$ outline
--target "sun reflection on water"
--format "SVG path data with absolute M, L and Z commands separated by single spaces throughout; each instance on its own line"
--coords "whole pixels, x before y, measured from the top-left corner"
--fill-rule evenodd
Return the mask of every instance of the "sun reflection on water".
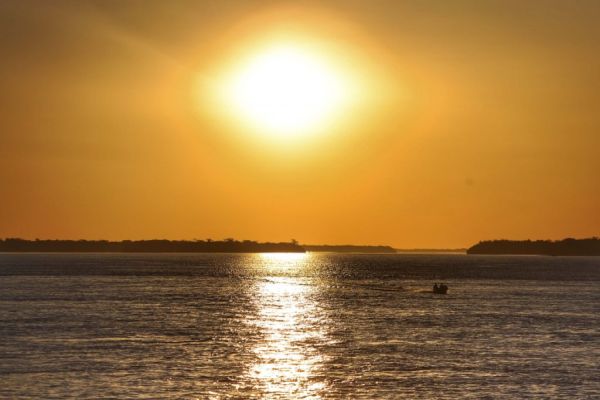
M 259 253 L 262 269 L 272 274 L 289 272 L 302 269 L 306 266 L 310 257 L 309 253 Z
M 326 341 L 326 319 L 324 313 L 315 300 L 316 289 L 314 283 L 302 278 L 279 276 L 270 276 L 259 282 L 256 287 L 256 297 L 258 305 L 258 314 L 253 317 L 252 324 L 262 332 L 262 340 L 252 349 L 257 359 L 248 371 L 249 379 L 255 382 L 255 387 L 267 398 L 279 397 L 320 399 L 320 394 L 325 388 L 325 383 L 317 377 L 324 360 L 319 346 Z M 304 254 L 282 254 L 263 254 L 267 271 L 280 271 L 291 268 L 303 268 L 308 257 Z

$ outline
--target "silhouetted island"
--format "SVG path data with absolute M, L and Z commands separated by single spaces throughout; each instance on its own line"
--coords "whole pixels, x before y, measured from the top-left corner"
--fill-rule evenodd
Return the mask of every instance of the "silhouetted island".
M 377 245 L 378 246 L 370 245 L 302 245 L 307 251 L 316 252 L 326 252 L 349 253 L 396 253 L 395 249 L 389 246 Z
M 239 241 L 232 239 L 226 239 L 221 241 L 203 240 L 186 241 L 182 240 L 140 240 L 136 241 L 128 240 L 118 241 L 96 240 L 29 240 L 14 238 L 8 238 L 0 241 L 0 252 L 211 252 L 251 253 L 274 252 L 289 252 L 302 253 L 306 250 L 295 241 L 275 243 L 263 243 L 247 240 Z
M 558 241 L 544 240 L 538 240 L 534 241 L 528 240 L 524 241 L 502 240 L 482 241 L 466 250 L 468 254 L 507 255 L 538 255 L 561 256 L 600 256 L 600 238 L 595 237 L 584 239 L 577 239 L 569 238 Z

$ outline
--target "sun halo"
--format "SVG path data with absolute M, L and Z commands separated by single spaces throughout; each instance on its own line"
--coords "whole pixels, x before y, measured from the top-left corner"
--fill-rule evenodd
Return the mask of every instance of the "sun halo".
M 351 103 L 353 95 L 351 80 L 325 56 L 300 45 L 290 44 L 279 44 L 263 49 L 237 65 L 223 80 L 219 88 L 220 104 L 227 109 L 230 116 L 240 119 L 240 123 L 273 138 L 287 138 L 303 136 L 327 130 Z

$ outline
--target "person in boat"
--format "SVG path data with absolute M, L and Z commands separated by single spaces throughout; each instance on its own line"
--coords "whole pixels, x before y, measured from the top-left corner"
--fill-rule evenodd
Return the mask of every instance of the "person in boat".
M 433 287 L 433 293 L 440 294 L 444 294 L 447 292 L 448 288 L 448 286 L 443 283 L 437 284 L 439 283 L 435 283 L 435 284 Z

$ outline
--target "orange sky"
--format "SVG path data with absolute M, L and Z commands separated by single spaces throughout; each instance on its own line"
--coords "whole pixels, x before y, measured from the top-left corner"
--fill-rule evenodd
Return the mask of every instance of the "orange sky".
M 3 1 L 0 6 L 0 237 L 117 239 L 162 238 L 234 238 L 278 241 L 294 238 L 303 243 L 389 244 L 399 247 L 465 247 L 482 239 L 587 237 L 600 234 L 600 5 L 597 1 L 344 1 L 130 1 L 65 2 Z M 210 81 L 242 53 L 281 32 L 293 32 L 296 37 L 317 43 L 344 68 L 355 71 L 370 89 L 359 108 L 347 113 L 331 130 L 286 144 L 245 128 L 233 114 L 227 122 L 198 86 L 198 81 Z

